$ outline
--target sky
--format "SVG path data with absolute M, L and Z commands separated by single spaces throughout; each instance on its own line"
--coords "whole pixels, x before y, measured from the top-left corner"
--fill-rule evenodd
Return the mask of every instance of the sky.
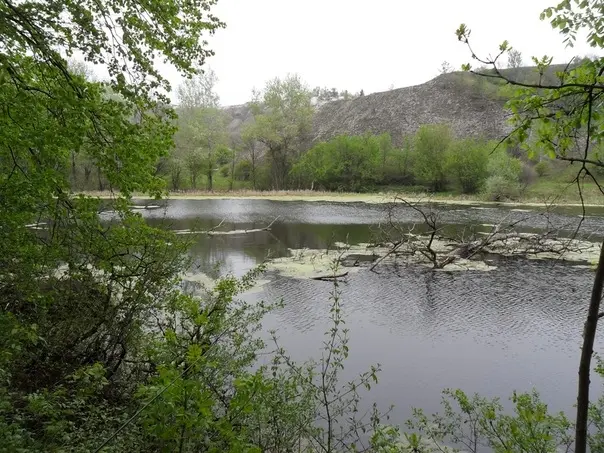
M 486 55 L 496 52 L 500 43 L 507 39 L 513 47 L 522 52 L 526 64 L 532 56 L 551 55 L 557 63 L 567 62 L 574 55 L 593 54 L 593 50 L 581 42 L 573 49 L 567 49 L 562 42 L 562 38 L 547 22 L 538 19 L 542 10 L 558 0 L 425 0 L 421 1 L 395 0 L 219 0 L 213 11 L 227 26 L 208 38 L 210 47 L 216 54 L 206 62 L 217 74 L 219 81 L 216 87 L 222 105 L 242 104 L 250 100 L 253 88 L 261 89 L 269 79 L 297 72 L 310 87 L 322 86 L 355 92 L 363 90 L 365 94 L 424 83 L 438 75 L 442 61 L 447 61 L 456 69 L 471 61 L 469 50 L 455 37 L 455 29 L 464 22 L 472 31 L 471 39 L 477 55 Z M 166 67 L 165 74 L 175 87 L 181 80 L 174 70 Z

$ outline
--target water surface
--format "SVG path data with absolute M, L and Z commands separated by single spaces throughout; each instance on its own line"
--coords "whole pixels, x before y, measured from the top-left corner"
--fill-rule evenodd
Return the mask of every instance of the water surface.
M 539 261 L 516 258 L 500 258 L 495 272 L 433 272 L 421 267 L 405 266 L 394 269 L 382 268 L 379 274 L 363 270 L 350 276 L 340 287 L 342 304 L 351 333 L 351 354 L 344 377 L 349 378 L 378 361 L 382 366 L 380 384 L 369 395 L 384 408 L 395 403 L 393 421 L 399 423 L 409 417 L 413 405 L 430 411 L 437 410 L 442 388 L 451 387 L 490 396 L 508 397 L 513 390 L 526 391 L 536 387 L 553 410 L 573 410 L 581 333 L 593 276 L 588 267 L 556 261 Z M 170 200 L 160 209 L 142 211 L 149 221 L 176 229 L 211 228 L 223 220 L 224 229 L 259 228 L 278 218 L 271 231 L 231 236 L 194 236 L 191 252 L 197 268 L 214 276 L 228 272 L 240 275 L 270 256 L 287 256 L 289 249 L 332 247 L 335 241 L 367 242 L 384 220 L 385 206 L 376 204 L 253 200 Z M 330 283 L 269 275 L 271 282 L 247 297 L 272 301 L 284 298 L 285 307 L 269 315 L 264 323 L 265 330 L 278 329 L 282 341 L 294 358 L 317 357 L 328 322 Z M 563 235 L 575 234 L 582 214 L 580 208 L 561 208 L 545 215 L 536 208 L 476 206 L 438 206 L 443 220 L 451 230 L 489 230 L 494 223 L 519 221 L 519 229 L 525 231 L 560 230 Z M 581 224 L 580 236 L 594 240 L 604 237 L 604 208 L 590 208 Z M 419 213 L 399 205 L 395 214 L 400 223 L 411 224 L 419 221 Z M 596 378 L 593 386 L 599 394 L 601 383 Z M 601 351 L 604 344 L 600 336 L 596 350 Z

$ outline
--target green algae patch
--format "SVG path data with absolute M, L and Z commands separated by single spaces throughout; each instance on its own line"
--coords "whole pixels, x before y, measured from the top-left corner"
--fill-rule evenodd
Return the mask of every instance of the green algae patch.
M 290 249 L 290 256 L 277 258 L 270 260 L 267 264 L 267 271 L 274 271 L 283 277 L 310 279 L 338 275 L 344 272 L 355 272 L 360 269 L 357 267 L 346 267 L 342 266 L 340 261 L 346 254 L 343 250 Z M 362 253 L 362 248 L 357 246 L 359 252 Z

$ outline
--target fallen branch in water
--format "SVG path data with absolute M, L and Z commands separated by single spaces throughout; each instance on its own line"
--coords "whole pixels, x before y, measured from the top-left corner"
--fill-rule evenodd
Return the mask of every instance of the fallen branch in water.
M 281 217 L 278 216 L 269 224 L 265 227 L 261 228 L 247 229 L 241 230 L 219 231 L 214 231 L 218 226 L 210 230 L 202 233 L 210 235 L 222 235 L 245 234 L 252 233 L 256 232 L 269 231 L 274 223 Z
M 325 281 L 331 281 L 335 279 L 347 276 L 349 273 L 348 271 L 343 273 L 334 275 L 327 275 L 310 277 L 310 279 L 314 280 Z
M 214 231 L 218 229 L 224 223 L 225 219 L 226 218 L 223 218 L 218 225 L 215 226 L 209 230 L 204 232 L 205 233 L 209 233 Z
M 217 225 L 209 230 L 178 230 L 174 232 L 177 234 L 205 234 L 210 236 L 221 235 L 232 235 L 253 233 L 257 232 L 270 231 L 272 226 L 281 216 L 277 216 L 271 223 L 266 226 L 261 228 L 246 229 L 223 231 L 216 231 L 219 227 L 223 225 L 225 218 Z
M 389 251 L 381 257 L 371 266 L 370 271 L 374 271 L 374 270 L 381 262 L 394 253 L 396 253 L 397 249 L 405 243 L 402 241 L 397 241 L 399 242 L 395 243 Z

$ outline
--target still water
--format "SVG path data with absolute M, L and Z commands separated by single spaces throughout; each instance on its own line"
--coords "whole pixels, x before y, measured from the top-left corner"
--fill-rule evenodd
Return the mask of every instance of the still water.
M 593 275 L 587 266 L 567 263 L 556 260 L 542 261 L 514 258 L 501 258 L 495 271 L 435 272 L 414 266 L 395 269 L 382 269 L 379 274 L 363 270 L 350 276 L 341 287 L 343 308 L 350 333 L 351 354 L 343 377 L 348 379 L 378 362 L 382 367 L 379 385 L 372 390 L 364 404 L 376 401 L 383 409 L 393 404 L 392 422 L 401 423 L 410 416 L 412 407 L 422 407 L 428 411 L 438 410 L 441 389 L 449 387 L 505 399 L 515 390 L 526 391 L 537 388 L 552 410 L 573 411 L 581 332 Z M 263 227 L 278 217 L 271 231 L 229 236 L 194 236 L 191 252 L 197 269 L 215 277 L 228 272 L 241 275 L 269 256 L 287 256 L 289 249 L 328 247 L 336 241 L 346 241 L 351 244 L 369 241 L 385 217 L 385 206 L 375 204 L 246 200 L 169 200 L 159 209 L 141 211 L 150 223 L 166 225 L 173 229 L 212 228 L 224 219 L 221 229 L 239 229 Z M 296 360 L 319 356 L 323 333 L 327 328 L 331 283 L 267 275 L 270 282 L 246 297 L 273 301 L 283 299 L 287 305 L 265 318 L 265 330 L 277 329 L 282 342 Z M 536 208 L 477 206 L 442 206 L 438 208 L 443 222 L 451 229 L 489 229 L 493 223 L 521 221 L 518 228 L 525 231 L 558 230 L 570 235 L 577 228 L 581 209 L 564 207 L 546 215 Z M 604 236 L 604 208 L 591 208 L 581 226 L 581 236 L 595 241 Z M 420 220 L 413 210 L 399 206 L 395 217 L 402 223 L 411 224 Z M 594 392 L 601 393 L 602 383 L 597 377 L 593 382 Z M 596 352 L 604 351 L 604 336 L 597 339 Z

